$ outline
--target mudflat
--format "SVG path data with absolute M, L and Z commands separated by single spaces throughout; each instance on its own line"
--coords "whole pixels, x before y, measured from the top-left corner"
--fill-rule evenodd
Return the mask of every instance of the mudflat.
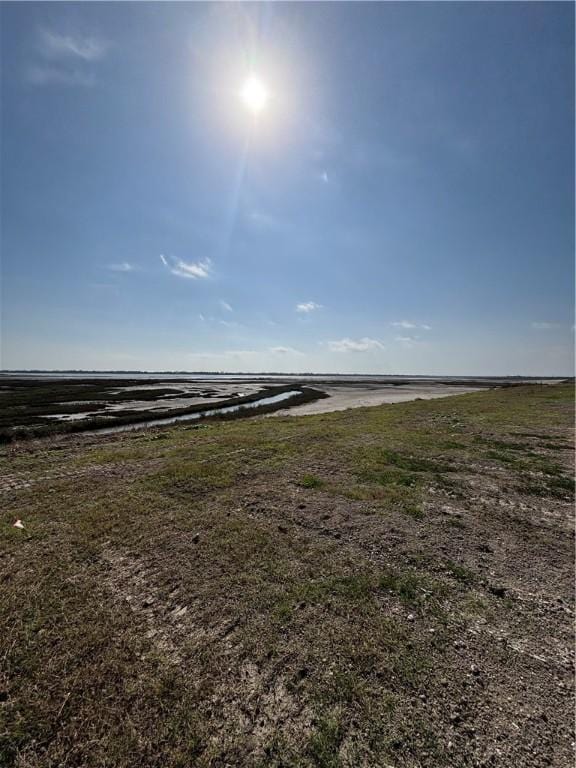
M 236 406 L 254 404 L 260 414 L 279 407 L 274 402 L 266 407 L 266 401 L 290 391 L 293 395 L 285 401 L 295 405 L 327 396 L 322 392 L 300 384 L 295 391 L 293 382 L 265 381 L 257 378 L 232 380 L 224 377 L 203 380 L 197 377 L 185 378 L 142 377 L 137 379 L 102 376 L 91 378 L 87 375 L 53 376 L 40 374 L 36 376 L 0 375 L 0 444 L 29 438 L 98 430 L 123 430 L 128 427 L 143 426 L 168 419 L 203 418 L 203 412 L 225 409 L 236 411 Z
M 320 383 L 317 387 L 329 397 L 304 404 L 278 410 L 270 415 L 279 416 L 292 415 L 296 416 L 346 410 L 350 408 L 363 407 L 426 399 L 432 399 L 469 393 L 479 391 L 480 387 L 432 383 L 428 384 L 404 384 L 396 386 L 381 386 L 370 384 L 363 384 L 352 386 L 345 384 L 336 385 Z
M 292 418 L 262 418 L 103 435 L 62 435 L 13 443 L 0 448 L 2 515 L 0 533 L 0 656 L 3 660 L 0 684 L 0 764 L 34 768 L 62 765 L 90 767 L 267 766 L 399 768 L 488 766 L 514 768 L 573 765 L 573 739 L 573 385 L 522 386 Z
M 248 403 L 254 404 L 244 413 L 235 413 L 233 417 L 253 414 L 256 407 L 259 413 L 302 414 L 327 412 L 361 406 L 449 396 L 496 386 L 517 385 L 523 381 L 517 377 L 500 378 L 488 377 L 473 379 L 378 376 L 341 376 L 248 374 L 240 375 L 212 374 L 97 374 L 65 372 L 60 374 L 39 373 L 33 374 L 0 374 L 0 442 L 83 431 L 125 429 L 131 425 L 143 425 L 168 419 L 203 418 L 202 413 Z M 259 405 L 260 401 L 289 391 L 294 394 L 285 402 Z

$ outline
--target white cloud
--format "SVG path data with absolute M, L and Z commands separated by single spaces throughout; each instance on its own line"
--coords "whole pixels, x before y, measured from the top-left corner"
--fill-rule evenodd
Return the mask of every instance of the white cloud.
M 394 327 L 405 329 L 419 329 L 428 331 L 431 330 L 431 326 L 424 324 L 419 324 L 405 320 L 400 321 L 395 321 L 390 324 Z
M 165 267 L 169 269 L 171 273 L 177 276 L 189 279 L 195 279 L 206 278 L 210 276 L 211 262 L 209 258 L 198 262 L 192 263 L 186 262 L 180 259 L 175 259 L 172 257 L 167 257 L 160 253 L 160 259 Z
M 329 179 L 328 174 L 326 170 L 325 170 L 320 173 L 320 178 L 324 183 L 328 183 Z
M 135 267 L 131 264 L 127 262 L 112 264 L 108 265 L 108 269 L 112 271 L 119 272 L 129 272 L 134 271 Z
M 259 354 L 257 350 L 229 350 L 224 353 L 224 356 L 231 356 L 243 358 L 249 358 Z
M 331 351 L 339 352 L 362 351 L 366 351 L 379 349 L 383 350 L 385 347 L 380 341 L 367 337 L 360 338 L 362 339 L 355 340 L 348 338 L 344 338 L 340 340 L 326 342 Z
M 78 34 L 70 35 L 61 34 L 52 30 L 42 29 L 40 33 L 40 47 L 39 51 L 44 57 L 52 59 L 79 59 L 86 62 L 90 62 L 102 59 L 110 45 L 106 41 L 93 36 L 86 36 Z
M 560 327 L 560 323 L 550 322 L 531 322 L 531 328 L 539 330 L 548 330 L 555 329 Z
M 308 302 L 303 302 L 296 305 L 296 312 L 303 313 L 308 313 L 322 308 L 322 305 L 312 301 Z
M 231 305 L 225 301 L 221 299 L 219 303 L 223 310 L 230 312 L 233 312 L 233 309 Z
M 304 354 L 300 351 L 291 347 L 279 346 L 269 348 L 269 352 L 276 355 L 284 355 L 288 354 L 299 355 Z
M 395 341 L 399 343 L 405 347 L 411 347 L 415 345 L 419 340 L 417 336 L 399 336 L 395 338 Z
M 72 34 L 64 34 L 45 28 L 38 31 L 38 38 L 35 50 L 35 60 L 25 69 L 24 76 L 29 84 L 39 86 L 56 85 L 78 87 L 93 87 L 96 83 L 96 78 L 93 70 L 95 63 L 104 57 L 109 47 L 109 42 L 94 36 L 89 36 L 76 33 Z
M 191 279 L 205 278 L 209 276 L 210 266 L 210 260 L 206 260 L 194 263 L 188 263 L 181 260 L 177 260 L 171 270 L 172 273 L 178 276 Z

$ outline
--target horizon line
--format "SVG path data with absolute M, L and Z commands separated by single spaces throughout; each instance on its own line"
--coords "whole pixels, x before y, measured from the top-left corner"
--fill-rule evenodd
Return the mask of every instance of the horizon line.
M 185 370 L 158 370 L 136 369 L 69 369 L 47 369 L 33 368 L 5 369 L 0 369 L 0 375 L 17 373 L 30 374 L 40 373 L 51 374 L 73 373 L 78 374 L 90 373 L 95 374 L 141 374 L 162 375 L 166 374 L 175 375 L 221 375 L 264 376 L 268 375 L 283 376 L 355 376 L 401 378 L 462 378 L 509 379 L 513 378 L 528 379 L 565 379 L 574 378 L 574 373 L 563 375 L 536 374 L 418 374 L 366 373 L 362 372 L 348 373 L 326 372 L 318 373 L 306 371 L 297 372 L 273 371 L 238 371 L 204 370 L 193 371 Z

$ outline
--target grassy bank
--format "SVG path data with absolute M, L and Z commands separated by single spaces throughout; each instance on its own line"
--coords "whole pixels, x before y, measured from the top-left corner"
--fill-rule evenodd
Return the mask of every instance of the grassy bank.
M 573 501 L 572 386 L 520 387 L 307 417 L 242 420 L 105 436 L 63 436 L 2 447 L 2 524 L 0 536 L 0 655 L 3 665 L 0 687 L 0 764 L 32 768 L 61 765 L 90 767 L 291 766 L 311 767 L 564 766 L 572 763 L 572 665 Z M 11 527 L 16 518 L 23 520 L 24 530 Z

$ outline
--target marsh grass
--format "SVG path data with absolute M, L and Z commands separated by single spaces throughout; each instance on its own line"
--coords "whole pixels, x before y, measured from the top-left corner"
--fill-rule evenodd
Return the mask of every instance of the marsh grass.
M 40 437 L 87 432 L 140 425 L 162 418 L 173 418 L 196 414 L 205 422 L 232 421 L 254 415 L 271 413 L 285 406 L 285 403 L 263 405 L 252 410 L 242 409 L 229 413 L 219 413 L 218 410 L 226 407 L 254 403 L 262 398 L 293 390 L 295 385 L 265 386 L 260 391 L 241 396 L 219 400 L 217 404 L 203 403 L 168 409 L 164 412 L 128 409 L 99 414 L 106 404 L 135 400 L 135 393 L 125 388 L 137 383 L 129 380 L 65 381 L 61 384 L 39 380 L 26 381 L 6 379 L 5 390 L 0 407 L 0 444 Z M 299 392 L 290 399 L 290 405 L 298 405 L 327 397 L 324 392 L 305 386 L 298 386 Z M 46 420 L 47 416 L 62 413 L 77 413 L 84 410 L 95 411 L 89 417 L 75 421 Z M 180 394 L 175 390 L 154 390 L 143 391 L 143 399 L 156 400 L 164 394 Z M 98 400 L 92 408 L 88 408 L 89 403 L 84 401 L 92 394 Z M 205 409 L 217 409 L 215 414 L 205 417 L 200 415 Z M 67 403 L 68 399 L 78 397 L 83 401 L 79 404 Z M 137 396 L 140 400 L 140 390 Z

